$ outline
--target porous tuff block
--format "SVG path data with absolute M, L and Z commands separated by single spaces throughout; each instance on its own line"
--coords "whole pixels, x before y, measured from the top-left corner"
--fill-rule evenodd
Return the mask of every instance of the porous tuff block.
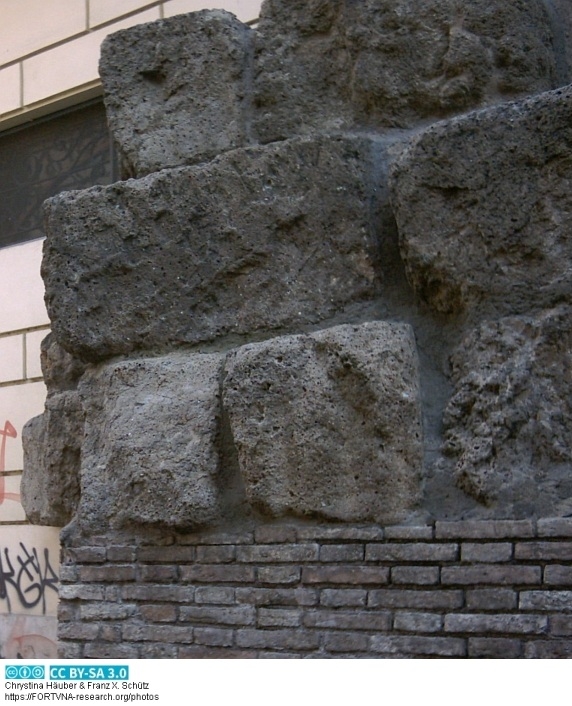
M 572 178 L 572 86 L 526 100 L 476 112 L 435 125 L 416 137 L 393 166 L 392 185 L 393 201 L 399 232 L 401 250 L 409 279 L 418 294 L 435 310 L 451 314 L 466 310 L 472 313 L 515 314 L 553 305 L 563 298 L 570 298 L 569 276 L 572 253 L 572 199 L 569 185 Z
M 356 302 L 376 296 L 379 271 L 376 235 L 370 221 L 371 143 L 365 139 L 326 138 L 298 139 L 273 145 L 230 152 L 207 165 L 167 170 L 143 178 L 78 192 L 65 192 L 46 202 L 47 235 L 42 270 L 47 292 L 46 301 L 56 338 L 67 351 L 92 361 L 136 350 L 167 350 L 179 345 L 211 340 L 227 334 L 240 334 L 317 322 Z
M 219 520 L 224 507 L 223 490 L 225 483 L 215 442 L 219 430 L 220 416 L 219 382 L 223 357 L 216 354 L 133 360 L 108 365 L 84 377 L 79 388 L 86 413 L 85 435 L 82 447 L 81 480 L 81 499 L 77 516 L 82 526 L 93 531 L 132 525 L 155 525 L 188 527 L 212 524 Z
M 66 525 L 72 518 L 76 510 L 80 493 L 79 475 L 81 444 L 83 433 L 83 413 L 77 391 L 68 391 L 51 394 L 46 400 L 44 413 L 30 420 L 23 429 L 24 469 L 21 485 L 22 503 L 29 521 L 35 524 L 59 527 Z
M 254 131 L 263 143 L 303 132 L 360 126 L 406 127 L 430 116 L 438 117 L 481 105 L 501 97 L 538 93 L 555 87 L 555 59 L 550 21 L 542 0 L 516 3 L 503 0 L 472 0 L 461 5 L 455 0 L 369 0 L 365 2 L 286 0 L 269 0 L 263 4 L 255 38 L 254 87 Z
M 357 326 L 345 325 L 306 335 L 281 337 L 261 343 L 247 345 L 230 353 L 225 368 L 223 395 L 248 500 L 263 513 L 275 517 L 289 514 L 349 521 L 397 522 L 405 518 L 418 500 L 422 454 L 422 435 L 417 353 L 413 331 L 408 325 L 373 322 Z
M 55 339 L 51 332 L 42 340 L 41 347 L 41 368 L 45 383 L 48 390 L 48 395 L 59 392 L 76 389 L 79 379 L 85 371 L 85 364 L 71 355 L 60 346 Z
M 134 27 L 108 36 L 102 46 L 99 69 L 104 88 L 106 109 L 110 128 L 119 151 L 125 176 L 140 176 L 165 168 L 204 161 L 230 149 L 246 144 L 245 77 L 249 53 L 248 36 L 252 31 L 229 13 L 221 10 L 206 10 Z
M 465 491 L 486 504 L 497 503 L 522 515 L 569 515 L 572 510 L 572 485 L 569 471 L 572 460 L 572 406 L 570 396 L 570 371 L 572 364 L 572 307 L 564 305 L 533 316 L 509 317 L 483 324 L 464 339 L 451 358 L 454 392 L 444 414 L 445 452 L 455 459 L 458 483 Z

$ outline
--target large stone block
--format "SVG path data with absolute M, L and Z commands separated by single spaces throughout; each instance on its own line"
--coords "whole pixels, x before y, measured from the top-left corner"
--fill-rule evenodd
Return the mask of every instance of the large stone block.
M 474 0 L 460 4 L 457 0 L 369 0 L 358 2 L 311 0 L 267 0 L 262 7 L 256 38 L 254 89 L 254 130 L 264 142 L 310 131 L 358 126 L 406 127 L 428 117 L 439 117 L 497 100 L 502 97 L 536 93 L 556 87 L 555 58 L 549 17 L 542 0 L 510 2 L 503 0 Z
M 43 377 L 48 391 L 48 395 L 55 393 L 76 389 L 79 380 L 85 371 L 86 365 L 81 361 L 71 355 L 60 346 L 51 332 L 42 340 L 40 358 Z
M 486 504 L 523 517 L 569 515 L 572 509 L 572 398 L 570 393 L 572 377 L 572 309 L 566 305 L 534 316 L 511 317 L 483 324 L 466 337 L 451 358 L 454 392 L 444 416 L 445 452 L 455 459 L 458 484 L 468 493 Z
M 77 391 L 70 390 L 49 395 L 46 401 L 44 413 L 30 420 L 23 429 L 24 469 L 21 485 L 22 504 L 29 520 L 34 524 L 60 527 L 66 525 L 72 518 L 78 505 L 80 488 L 79 479 L 81 444 L 83 436 L 83 412 Z
M 42 270 L 46 287 L 46 301 L 56 339 L 71 353 L 94 361 L 134 350 L 165 350 L 175 346 L 212 340 L 230 334 L 244 334 L 283 326 L 296 327 L 329 317 L 347 305 L 375 297 L 379 278 L 378 243 L 370 223 L 371 172 L 370 141 L 363 139 L 298 139 L 279 144 L 230 152 L 207 165 L 168 170 L 140 179 L 58 195 L 46 203 L 46 238 Z
M 107 37 L 102 46 L 100 68 L 105 94 L 105 102 L 110 128 L 119 151 L 125 176 L 141 176 L 164 168 L 199 162 L 246 143 L 246 115 L 248 99 L 245 95 L 250 29 L 229 13 L 219 10 L 205 10 L 123 30 Z
M 418 499 L 422 458 L 422 432 L 416 346 L 412 330 L 408 325 L 374 322 L 356 326 L 344 325 L 309 335 L 287 336 L 241 347 L 228 355 L 223 386 L 223 398 L 237 452 L 247 498 L 256 509 L 273 517 L 288 515 L 325 518 L 345 521 L 390 523 L 403 520 L 411 513 Z
M 81 497 L 78 516 L 81 527 L 99 531 L 111 526 L 150 525 L 180 527 L 204 526 L 215 523 L 220 519 L 223 508 L 224 479 L 221 471 L 219 454 L 215 443 L 220 431 L 220 382 L 222 355 L 198 355 L 134 360 L 110 364 L 83 378 L 80 387 L 86 418 L 81 467 Z
M 570 298 L 572 234 L 572 86 L 526 100 L 476 112 L 435 125 L 415 138 L 394 165 L 392 180 L 393 201 L 407 274 L 417 293 L 435 310 L 448 313 L 468 312 L 513 314 L 555 305 L 561 298 Z

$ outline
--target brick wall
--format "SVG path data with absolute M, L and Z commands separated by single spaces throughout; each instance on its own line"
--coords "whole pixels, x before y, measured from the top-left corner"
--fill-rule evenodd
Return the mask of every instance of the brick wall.
M 316 657 L 556 658 L 572 656 L 572 519 L 549 519 L 540 521 L 438 522 L 431 526 L 375 528 L 304 525 L 263 525 L 239 531 L 184 535 L 154 533 L 139 537 L 116 535 L 90 539 L 89 544 L 74 532 L 63 532 L 59 626 L 60 655 L 67 658 L 227 658 Z

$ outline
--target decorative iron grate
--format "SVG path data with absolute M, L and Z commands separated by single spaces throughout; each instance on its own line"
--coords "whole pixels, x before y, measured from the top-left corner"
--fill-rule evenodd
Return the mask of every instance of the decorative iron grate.
M 102 101 L 96 101 L 61 112 L 6 132 L 0 136 L 0 247 L 23 242 L 43 237 L 42 206 L 45 199 L 62 191 L 85 188 L 97 184 L 108 184 L 116 179 L 116 165 Z

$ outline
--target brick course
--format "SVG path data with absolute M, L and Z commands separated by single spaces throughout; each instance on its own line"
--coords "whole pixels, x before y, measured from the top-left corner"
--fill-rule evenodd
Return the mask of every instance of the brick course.
M 271 658 L 314 657 L 553 658 L 572 657 L 572 560 L 569 521 L 543 520 L 536 526 L 531 522 L 444 522 L 418 527 L 325 526 L 273 524 L 232 532 L 156 536 L 156 546 L 148 538 L 113 536 L 107 549 L 82 537 L 66 537 L 59 614 L 60 655 L 64 658 Z

